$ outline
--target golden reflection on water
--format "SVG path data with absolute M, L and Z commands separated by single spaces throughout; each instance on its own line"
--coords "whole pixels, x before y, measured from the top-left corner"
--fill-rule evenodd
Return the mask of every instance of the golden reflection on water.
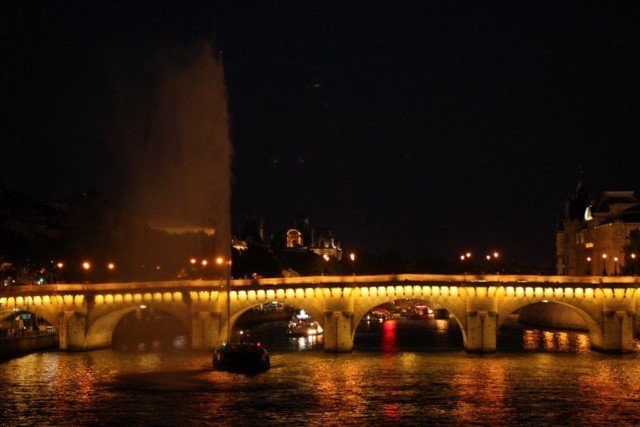
M 451 381 L 451 389 L 457 396 L 453 410 L 453 415 L 456 419 L 456 423 L 461 425 L 474 424 L 480 422 L 488 424 L 503 424 L 512 410 L 506 401 L 509 387 L 506 380 L 505 369 L 499 360 L 493 359 L 472 358 L 463 361 L 456 366 L 456 372 Z
M 440 335 L 447 334 L 449 329 L 449 320 L 441 319 L 435 319 L 435 329 L 436 333 Z
M 630 357 L 626 357 L 619 359 L 607 359 L 603 358 L 595 363 L 593 368 L 578 377 L 577 381 L 579 385 L 577 401 L 585 400 L 591 403 L 582 408 L 583 412 L 582 417 L 594 425 L 603 425 L 608 424 L 613 425 L 620 424 L 621 415 L 626 418 L 628 425 L 637 425 L 640 421 L 639 407 L 640 403 L 640 376 L 640 366 L 637 359 Z
M 362 379 L 364 373 L 362 364 L 351 363 L 343 360 L 344 363 L 334 363 L 331 365 L 333 369 L 312 369 L 310 380 L 314 386 L 313 391 L 315 398 L 315 403 L 318 408 L 335 408 L 335 403 L 340 402 L 338 413 L 324 414 L 320 415 L 320 420 L 326 420 L 329 415 L 342 422 L 351 419 L 356 419 L 365 416 L 366 401 L 362 387 L 363 383 Z M 340 360 L 340 356 L 336 356 L 336 362 Z
M 536 329 L 527 329 L 523 331 L 523 349 L 530 351 L 571 352 L 586 352 L 590 351 L 590 345 L 588 333 L 574 332 L 551 331 Z

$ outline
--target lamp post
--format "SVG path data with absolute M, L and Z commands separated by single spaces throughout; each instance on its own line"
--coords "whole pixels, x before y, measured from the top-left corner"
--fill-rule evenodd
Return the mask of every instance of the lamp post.
M 632 253 L 631 252 L 630 257 L 632 261 L 632 265 L 633 275 L 635 276 L 637 275 L 637 271 L 636 260 L 637 256 L 636 253 Z
M 486 257 L 485 257 L 488 262 L 491 262 L 492 258 L 493 260 L 497 260 L 500 256 L 499 252 L 495 251 L 494 252 L 486 255 Z M 496 261 L 496 274 L 499 274 L 499 270 Z
M 617 276 L 617 269 L 618 257 L 616 257 L 612 258 L 614 259 L 614 274 L 612 275 Z
M 607 255 L 605 252 L 603 255 L 602 253 L 603 265 L 602 276 L 606 276 L 607 275 L 606 264 Z
M 586 259 L 587 263 L 587 275 L 591 276 L 589 275 L 593 274 L 591 272 L 591 264 L 590 264 L 592 259 L 589 255 Z
M 81 265 L 83 272 L 84 270 L 85 276 L 85 282 L 88 282 L 88 275 L 92 267 L 91 263 L 88 261 L 83 261 Z
M 352 270 L 352 275 L 355 276 L 355 266 L 356 254 L 352 252 L 349 254 L 349 258 L 351 262 Z
M 470 252 L 466 252 L 466 253 L 461 254 L 459 258 L 461 262 L 464 266 L 465 262 L 469 261 L 472 255 Z M 464 272 L 465 275 L 466 273 L 466 268 L 463 268 Z

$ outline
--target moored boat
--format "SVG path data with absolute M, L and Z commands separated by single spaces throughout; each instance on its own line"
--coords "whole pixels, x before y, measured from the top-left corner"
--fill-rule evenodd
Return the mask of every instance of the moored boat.
M 311 336 L 323 334 L 323 329 L 317 321 L 316 321 L 303 310 L 301 310 L 299 314 L 295 314 L 289 323 L 287 333 L 291 336 Z

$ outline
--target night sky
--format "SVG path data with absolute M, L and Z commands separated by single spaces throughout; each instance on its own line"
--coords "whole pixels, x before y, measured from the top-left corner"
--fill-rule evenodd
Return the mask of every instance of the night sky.
M 602 189 L 640 189 L 640 4 L 629 2 L 347 2 L 315 1 L 311 2 L 239 2 L 174 5 L 170 2 L 142 3 L 134 8 L 120 7 L 113 13 L 107 3 L 66 4 L 36 2 L 4 12 L 2 83 L 3 143 L 2 186 L 25 191 L 39 198 L 59 198 L 75 190 L 98 188 L 110 195 L 126 182 L 118 172 L 117 152 L 104 140 L 104 117 L 114 113 L 109 106 L 109 72 L 114 63 L 126 68 L 127 45 L 136 53 L 168 40 L 184 43 L 210 34 L 213 12 L 217 13 L 216 33 L 226 67 L 233 147 L 232 218 L 238 230 L 246 217 L 263 217 L 267 231 L 285 230 L 301 212 L 310 216 L 312 225 L 334 229 L 346 249 L 373 252 L 396 251 L 409 258 L 435 257 L 454 260 L 461 251 L 499 250 L 509 259 L 553 265 L 555 217 L 565 198 L 575 187 L 582 164 L 592 198 Z

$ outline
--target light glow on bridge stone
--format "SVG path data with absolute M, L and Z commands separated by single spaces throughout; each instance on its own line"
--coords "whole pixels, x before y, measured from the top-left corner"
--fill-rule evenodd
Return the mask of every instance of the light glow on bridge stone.
M 593 289 L 591 288 L 587 288 L 585 291 L 585 299 L 588 300 L 592 300 L 594 296 Z
M 112 294 L 107 294 L 105 297 L 105 303 L 108 304 L 112 304 L 114 300 L 114 298 Z
M 23 305 L 24 303 L 24 298 L 22 296 L 18 296 L 16 299 L 17 306 L 18 305 Z
M 152 302 L 152 300 L 153 298 L 151 293 L 144 293 L 143 296 L 143 301 L 148 303 Z

